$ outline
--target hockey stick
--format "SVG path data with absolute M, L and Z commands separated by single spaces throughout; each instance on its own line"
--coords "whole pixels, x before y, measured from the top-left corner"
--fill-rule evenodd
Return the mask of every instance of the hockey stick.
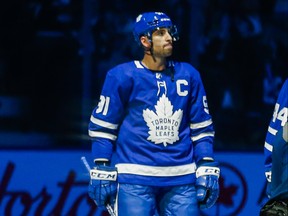
M 90 166 L 87 161 L 85 156 L 82 156 L 81 159 L 86 168 L 90 175 L 90 170 L 91 170 Z M 106 204 L 106 208 L 108 212 L 111 216 L 116 216 L 110 204 Z M 94 200 L 95 204 L 96 204 L 96 203 Z

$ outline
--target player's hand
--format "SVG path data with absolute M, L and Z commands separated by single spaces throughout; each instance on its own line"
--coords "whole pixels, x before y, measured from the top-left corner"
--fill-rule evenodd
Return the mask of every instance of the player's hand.
M 219 196 L 219 185 L 218 181 L 220 174 L 220 172 L 219 163 L 214 161 L 204 161 L 202 160 L 198 165 L 198 167 L 196 171 L 196 187 L 197 199 L 199 203 L 201 209 L 209 208 L 213 206 L 216 202 Z
M 90 197 L 90 198 L 94 200 L 98 206 L 106 206 L 107 203 L 114 203 L 115 197 L 116 197 L 117 187 L 117 169 L 114 167 L 100 165 L 90 170 L 90 181 L 88 189 L 88 193 Z
M 265 167 L 265 174 L 267 182 L 266 193 L 267 197 L 270 198 L 271 196 L 271 189 L 272 173 L 272 169 L 271 167 L 267 167 L 266 169 Z
M 272 177 L 272 172 L 270 167 L 269 169 L 267 169 L 265 170 L 265 174 L 267 182 L 271 183 Z

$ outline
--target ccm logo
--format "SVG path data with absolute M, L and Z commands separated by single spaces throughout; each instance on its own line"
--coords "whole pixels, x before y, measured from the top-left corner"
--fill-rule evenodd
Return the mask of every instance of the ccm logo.
M 219 169 L 211 168 L 206 168 L 206 170 L 204 172 L 208 174 L 218 174 L 219 175 L 220 174 L 220 170 Z
M 90 173 L 91 179 L 102 180 L 116 181 L 117 177 L 117 171 L 109 171 L 95 170 L 96 169 L 90 171 Z
M 214 167 L 202 166 L 198 168 L 196 172 L 196 177 L 198 178 L 199 176 L 208 175 L 214 175 L 219 177 L 220 173 L 220 169 L 216 167 Z

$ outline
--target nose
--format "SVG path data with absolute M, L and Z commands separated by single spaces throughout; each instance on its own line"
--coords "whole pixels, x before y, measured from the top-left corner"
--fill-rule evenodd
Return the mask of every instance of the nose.
M 166 40 L 172 41 L 172 36 L 170 32 L 168 30 L 166 33 Z

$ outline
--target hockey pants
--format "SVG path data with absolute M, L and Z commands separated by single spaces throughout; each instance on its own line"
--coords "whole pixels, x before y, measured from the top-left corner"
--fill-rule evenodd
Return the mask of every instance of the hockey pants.
M 146 186 L 142 185 L 124 184 L 119 184 L 118 192 L 117 196 L 115 209 L 116 215 L 121 216 L 125 216 L 129 215 L 134 216 L 198 216 L 200 215 L 199 211 L 198 204 L 196 197 L 196 193 L 194 185 L 187 185 L 164 187 Z

